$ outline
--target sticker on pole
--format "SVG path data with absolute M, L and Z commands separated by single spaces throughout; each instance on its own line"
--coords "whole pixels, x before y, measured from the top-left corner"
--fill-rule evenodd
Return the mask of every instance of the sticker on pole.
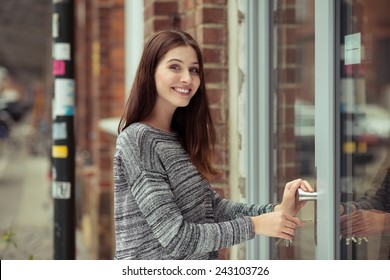
M 55 43 L 54 46 L 54 58 L 58 60 L 71 60 L 71 48 L 70 43 Z
M 66 71 L 66 68 L 65 61 L 61 60 L 53 60 L 53 75 L 65 75 Z
M 63 140 L 67 139 L 67 127 L 66 122 L 56 122 L 52 124 L 52 136 L 53 140 Z
M 75 93 L 75 82 L 73 79 L 69 79 L 57 78 L 55 81 L 55 85 L 54 108 L 54 116 L 70 116 L 74 115 Z
M 56 38 L 59 37 L 59 14 L 57 13 L 53 13 L 52 18 L 52 38 Z
M 70 199 L 71 195 L 71 183 L 69 182 L 54 181 L 52 184 L 52 197 L 55 199 Z
M 68 147 L 65 145 L 53 145 L 52 148 L 52 157 L 55 158 L 67 158 L 69 153 L 68 151 Z

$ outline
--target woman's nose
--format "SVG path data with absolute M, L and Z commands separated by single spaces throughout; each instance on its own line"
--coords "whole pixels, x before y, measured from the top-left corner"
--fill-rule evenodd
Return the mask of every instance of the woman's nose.
M 185 83 L 189 84 L 192 80 L 192 79 L 191 75 L 189 71 L 183 71 L 181 78 L 181 80 L 184 84 Z

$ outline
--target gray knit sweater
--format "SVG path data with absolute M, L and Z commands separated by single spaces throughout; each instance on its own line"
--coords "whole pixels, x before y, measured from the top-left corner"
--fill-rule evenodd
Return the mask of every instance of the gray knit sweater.
M 175 133 L 165 132 L 141 123 L 136 123 L 129 126 L 118 136 L 114 161 L 114 181 L 115 189 L 114 193 L 116 244 L 115 259 L 215 259 L 219 249 L 228 247 L 250 239 L 254 237 L 254 230 L 250 217 L 272 211 L 272 205 L 248 205 L 223 199 L 212 189 L 208 181 L 204 179 L 194 166 L 179 142 Z

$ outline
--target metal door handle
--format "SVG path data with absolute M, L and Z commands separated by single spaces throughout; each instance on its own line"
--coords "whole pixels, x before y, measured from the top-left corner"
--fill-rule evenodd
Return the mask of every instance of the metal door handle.
M 301 189 L 298 189 L 297 196 L 297 200 L 300 201 L 316 201 L 317 199 L 317 192 L 306 192 Z

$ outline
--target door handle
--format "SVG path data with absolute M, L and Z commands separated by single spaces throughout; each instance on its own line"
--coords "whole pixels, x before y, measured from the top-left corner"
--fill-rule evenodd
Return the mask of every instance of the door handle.
M 307 192 L 299 188 L 296 194 L 296 201 L 314 201 L 315 206 L 314 207 L 316 210 L 317 192 Z M 316 246 L 317 244 L 317 212 L 315 209 L 314 214 L 314 240 Z
M 300 189 L 298 189 L 297 196 L 297 200 L 300 201 L 316 201 L 317 199 L 317 192 L 305 192 L 304 190 Z

